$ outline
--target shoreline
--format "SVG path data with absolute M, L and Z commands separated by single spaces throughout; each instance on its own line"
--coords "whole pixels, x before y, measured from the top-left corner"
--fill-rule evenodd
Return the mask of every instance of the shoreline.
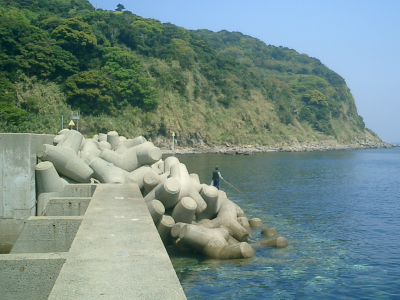
M 319 151 L 342 150 L 374 149 L 399 147 L 399 145 L 383 142 L 365 141 L 367 142 L 356 142 L 349 144 L 340 144 L 333 140 L 328 141 L 310 142 L 288 144 L 284 143 L 280 145 L 271 146 L 249 145 L 231 145 L 227 143 L 226 145 L 216 145 L 210 146 L 206 145 L 197 147 L 193 147 L 175 146 L 174 151 L 168 147 L 160 147 L 163 154 L 171 155 L 172 154 L 213 154 L 236 155 L 254 155 L 258 153 L 283 152 L 312 152 Z

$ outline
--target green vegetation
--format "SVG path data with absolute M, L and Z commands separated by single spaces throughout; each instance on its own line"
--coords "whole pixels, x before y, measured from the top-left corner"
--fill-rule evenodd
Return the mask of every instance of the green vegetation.
M 183 143 L 193 138 L 200 138 L 209 143 L 248 143 L 270 144 L 282 142 L 328 139 L 335 138 L 343 142 L 352 140 L 355 136 L 370 134 L 357 112 L 353 98 L 343 79 L 316 59 L 287 48 L 268 45 L 256 39 L 237 32 L 222 31 L 217 33 L 206 30 L 190 31 L 172 24 L 143 18 L 125 10 L 121 3 L 113 11 L 95 10 L 89 2 L 84 0 L 50 0 L 22 1 L 0 0 L 0 127 L 2 131 L 52 133 L 59 131 L 61 115 L 68 116 L 71 110 L 81 112 L 80 130 L 86 135 L 114 129 L 127 136 L 142 134 L 148 137 L 165 136 L 174 131 Z

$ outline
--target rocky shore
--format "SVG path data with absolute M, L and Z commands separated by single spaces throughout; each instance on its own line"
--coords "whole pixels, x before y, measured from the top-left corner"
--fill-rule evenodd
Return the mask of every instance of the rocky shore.
M 349 144 L 341 144 L 334 140 L 328 140 L 324 141 L 314 142 L 294 143 L 290 144 L 284 143 L 272 146 L 250 145 L 232 145 L 228 143 L 221 145 L 211 145 L 211 146 L 203 144 L 197 145 L 193 147 L 189 147 L 175 145 L 174 150 L 171 149 L 171 146 L 164 146 L 160 145 L 163 154 L 203 154 L 208 153 L 232 155 L 253 155 L 258 153 L 273 152 L 305 152 L 318 151 L 341 150 L 368 149 L 379 148 L 387 148 L 398 147 L 398 145 L 382 142 L 378 142 L 370 140 L 356 140 Z

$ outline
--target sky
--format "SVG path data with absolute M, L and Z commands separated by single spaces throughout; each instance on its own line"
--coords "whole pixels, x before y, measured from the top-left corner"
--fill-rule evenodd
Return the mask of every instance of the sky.
M 114 11 L 119 3 L 134 14 L 147 18 L 157 19 L 164 23 L 168 22 L 191 30 L 206 29 L 217 32 L 222 30 L 237 31 L 256 38 L 270 45 L 287 47 L 319 59 L 323 64 L 343 77 L 351 91 L 356 103 L 358 114 L 362 116 L 367 127 L 375 132 L 386 142 L 400 142 L 400 0 L 394 0 L 242 0 L 139 0 L 133 1 L 115 0 L 90 0 L 94 7 Z

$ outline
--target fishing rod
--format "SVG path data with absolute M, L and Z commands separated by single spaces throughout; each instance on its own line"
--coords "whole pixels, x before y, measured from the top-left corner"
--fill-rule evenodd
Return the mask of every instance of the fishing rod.
M 224 179 L 222 178 L 223 181 L 235 189 L 243 195 L 249 200 L 252 200 L 250 199 L 241 191 L 233 185 Z

